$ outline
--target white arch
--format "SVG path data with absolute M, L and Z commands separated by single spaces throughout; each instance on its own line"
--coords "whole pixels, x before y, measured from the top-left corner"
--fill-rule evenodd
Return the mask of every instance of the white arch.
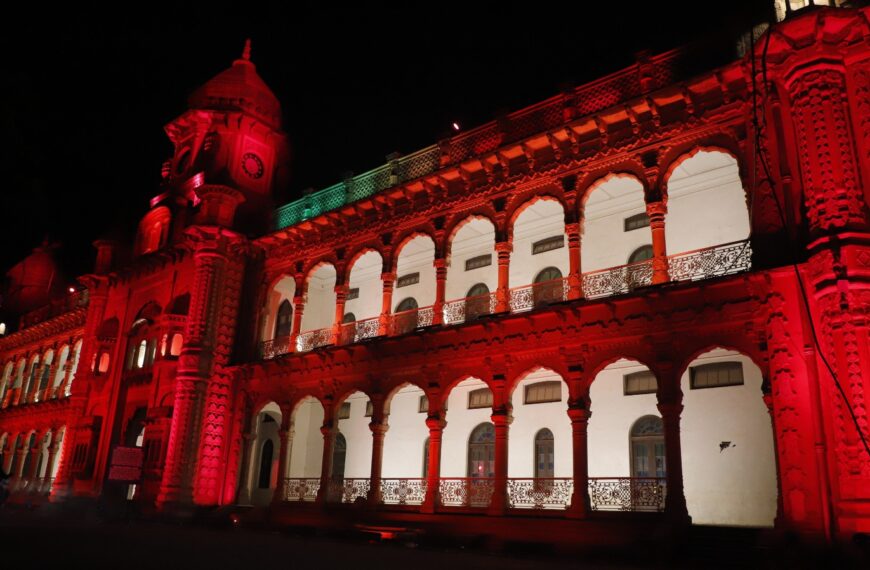
M 558 267 L 564 277 L 569 274 L 569 264 L 568 241 L 565 232 L 564 209 L 558 201 L 550 199 L 539 199 L 524 209 L 515 220 L 513 230 L 513 249 L 510 260 L 509 286 L 513 288 L 532 284 L 536 275 L 543 269 L 550 266 Z M 533 247 L 535 243 L 548 238 L 557 238 L 561 236 L 563 241 L 561 247 L 533 255 Z
M 308 331 L 322 329 L 330 327 L 334 324 L 336 296 L 335 290 L 336 280 L 336 271 L 334 266 L 330 264 L 323 264 L 311 273 L 308 279 L 306 302 L 304 311 L 302 316 L 301 331 Z
M 471 287 L 478 283 L 484 283 L 490 291 L 496 291 L 498 284 L 498 264 L 495 249 L 495 229 L 490 219 L 479 217 L 473 217 L 465 222 L 452 238 L 450 246 L 450 262 L 447 270 L 446 291 L 446 299 L 451 300 L 464 298 Z M 482 259 L 486 256 L 490 257 L 489 264 L 467 270 L 466 261 L 477 259 Z
M 626 231 L 626 220 L 632 217 L 646 214 L 643 185 L 638 179 L 630 175 L 619 175 L 602 178 L 590 187 L 583 210 L 583 232 L 581 236 L 581 271 L 586 272 L 626 265 L 632 252 L 638 248 L 652 243 L 651 231 L 648 226 Z
M 379 316 L 382 308 L 383 290 L 381 276 L 383 268 L 383 260 L 380 254 L 374 250 L 369 250 L 357 258 L 350 269 L 348 283 L 349 290 L 358 290 L 355 298 L 346 300 L 344 313 L 354 313 L 355 320 L 359 321 Z
M 393 295 L 393 313 L 401 301 L 409 296 L 417 300 L 418 307 L 426 307 L 434 304 L 436 283 L 434 266 L 435 246 L 431 238 L 427 235 L 420 235 L 416 236 L 405 244 L 397 253 L 397 279 Z M 419 272 L 419 282 L 399 287 L 399 283 L 402 278 L 413 274 Z

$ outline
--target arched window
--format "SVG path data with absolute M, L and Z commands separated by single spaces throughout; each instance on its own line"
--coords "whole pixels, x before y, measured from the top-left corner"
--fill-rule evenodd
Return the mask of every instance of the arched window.
M 290 301 L 285 299 L 279 306 L 276 323 L 275 332 L 275 338 L 279 338 L 288 336 L 291 334 L 292 326 L 292 305 Z
M 332 457 L 332 478 L 336 480 L 343 480 L 345 471 L 345 466 L 347 447 L 347 443 L 345 438 L 342 433 L 338 433 L 335 439 Z
M 648 260 L 653 258 L 653 249 L 652 245 L 645 245 L 636 249 L 630 256 L 628 260 L 628 264 L 638 263 L 644 261 Z
M 488 478 L 494 476 L 494 448 L 495 434 L 494 425 L 489 422 L 481 424 L 474 428 L 469 439 L 468 448 L 468 477 L 475 478 Z
M 145 365 L 147 350 L 147 340 L 142 340 L 139 344 L 136 352 L 136 356 L 135 360 L 137 369 L 138 368 L 142 369 Z
M 108 352 L 104 352 L 100 355 L 98 367 L 98 373 L 104 374 L 109 370 L 110 357 Z
M 662 418 L 650 415 L 639 418 L 633 425 L 630 432 L 631 444 L 632 477 L 655 477 L 664 478 L 666 474 L 664 432 Z
M 465 311 L 465 316 L 466 320 L 472 320 L 482 315 L 486 315 L 490 314 L 490 302 L 489 289 L 485 283 L 477 283 L 470 288 L 466 294 Z
M 357 320 L 355 314 L 351 312 L 347 312 L 349 313 L 345 313 L 342 319 L 342 323 L 345 324 L 353 323 Z
M 429 450 L 430 438 L 428 437 L 424 440 L 423 449 L 422 475 L 425 479 L 428 475 L 429 461 Z
M 183 344 L 183 337 L 180 333 L 175 333 L 172 337 L 169 354 L 172 357 L 178 357 L 181 352 Z
M 258 481 L 258 488 L 263 489 L 269 489 L 271 485 L 272 466 L 274 449 L 273 443 L 270 439 L 265 441 L 261 449 L 260 460 L 260 465 Z
M 418 306 L 416 299 L 412 297 L 409 297 L 404 299 L 397 305 L 393 322 L 394 334 L 402 334 L 410 332 L 416 329 L 417 325 L 417 314 L 415 310 Z
M 535 454 L 534 477 L 550 479 L 554 477 L 554 437 L 552 433 L 549 429 L 545 428 L 537 432 L 535 439 Z
M 416 299 L 412 297 L 408 297 L 401 301 L 397 306 L 395 311 L 396 313 L 413 310 L 418 308 L 418 305 Z
M 533 295 L 534 306 L 539 307 L 554 302 L 564 301 L 565 297 L 561 271 L 555 267 L 547 267 L 539 272 L 534 280 Z

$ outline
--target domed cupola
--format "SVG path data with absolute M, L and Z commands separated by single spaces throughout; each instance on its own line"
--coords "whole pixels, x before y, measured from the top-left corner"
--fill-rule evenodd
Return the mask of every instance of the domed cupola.
M 255 66 L 250 58 L 251 42 L 247 40 L 241 58 L 235 60 L 231 67 L 220 73 L 193 92 L 188 100 L 190 109 L 243 111 L 256 117 L 274 129 L 280 128 L 281 118 L 281 109 L 279 100 L 257 73 Z

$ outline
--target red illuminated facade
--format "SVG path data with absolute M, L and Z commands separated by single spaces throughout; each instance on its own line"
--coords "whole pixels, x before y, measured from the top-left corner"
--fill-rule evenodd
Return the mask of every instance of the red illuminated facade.
M 340 187 L 340 200 L 321 192 L 277 209 L 272 197 L 287 181 L 288 146 L 278 101 L 256 72 L 248 47 L 241 58 L 190 96 L 189 110 L 165 127 L 176 152 L 164 165 L 164 186 L 141 221 L 129 261 L 121 244 L 97 241 L 97 267 L 66 294 L 23 317 L 19 329 L 0 338 L 0 450 L 19 499 L 60 501 L 128 494 L 145 509 L 178 512 L 250 502 L 263 452 L 254 449 L 259 411 L 270 401 L 280 410 L 273 472 L 267 479 L 273 521 L 332 525 L 352 511 L 368 521 L 432 524 L 451 516 L 440 468 L 447 396 L 457 383 L 473 375 L 492 391 L 493 469 L 482 504 L 468 498 L 455 533 L 496 516 L 493 534 L 523 534 L 535 509 L 519 509 L 508 470 L 512 391 L 530 370 L 546 366 L 566 384 L 572 455 L 570 485 L 560 507 L 546 512 L 546 531 L 554 541 L 602 520 L 587 467 L 587 426 L 595 403 L 589 392 L 598 372 L 623 357 L 643 363 L 654 374 L 668 467 L 654 512 L 639 522 L 629 511 L 605 519 L 643 527 L 651 521 L 690 522 L 683 481 L 681 378 L 697 355 L 717 346 L 743 353 L 760 369 L 775 449 L 777 511 L 774 526 L 824 540 L 870 532 L 870 461 L 857 430 L 869 431 L 866 403 L 870 358 L 870 8 L 820 8 L 799 11 L 773 27 L 743 59 L 693 77 L 678 75 L 680 51 L 647 58 L 637 65 L 440 143 L 422 154 L 394 158 L 370 177 L 349 178 Z M 736 160 L 749 214 L 750 239 L 688 251 L 668 249 L 669 179 L 687 158 L 712 150 Z M 650 257 L 632 265 L 585 272 L 581 255 L 588 193 L 604 178 L 629 176 L 641 183 L 653 249 Z M 564 213 L 566 272 L 542 282 L 511 283 L 515 221 L 541 200 L 557 203 Z M 410 384 L 426 394 L 427 460 L 424 477 L 389 479 L 382 462 L 391 395 Z M 447 293 L 452 240 L 470 219 L 486 220 L 494 229 L 492 290 L 455 301 Z M 364 482 L 332 490 L 338 418 L 345 396 L 358 390 L 370 398 L 371 468 Z M 419 235 L 432 241 L 435 301 L 398 311 L 401 250 Z M 320 475 L 289 476 L 294 410 L 311 396 L 323 406 Z M 367 252 L 378 253 L 380 312 L 370 318 L 348 319 L 345 306 L 354 295 L 350 268 Z M 107 481 L 111 450 L 116 446 L 143 447 L 143 477 L 135 490 Z M 328 325 L 307 327 L 311 276 L 329 268 L 333 314 Z M 392 506 L 384 497 L 398 486 L 417 499 Z M 283 306 L 271 296 L 282 279 L 292 292 Z M 469 481 L 455 483 L 470 497 Z

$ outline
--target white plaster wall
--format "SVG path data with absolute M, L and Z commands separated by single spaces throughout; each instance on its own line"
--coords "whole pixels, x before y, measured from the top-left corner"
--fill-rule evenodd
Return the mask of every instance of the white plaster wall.
M 548 428 L 554 435 L 554 477 L 571 477 L 573 451 L 571 437 L 571 426 L 567 411 L 568 388 L 562 381 L 561 402 L 523 404 L 525 386 L 544 381 L 561 381 L 561 376 L 549 370 L 542 369 L 531 373 L 517 385 L 512 395 L 513 419 L 509 429 L 508 464 L 508 477 L 534 478 L 534 442 L 536 434 L 543 428 Z
M 417 236 L 406 244 L 398 253 L 397 264 L 397 279 L 410 273 L 419 272 L 421 277 L 419 283 L 399 288 L 397 285 L 394 289 L 392 300 L 394 313 L 397 306 L 407 297 L 415 298 L 420 308 L 433 305 L 435 301 L 436 278 L 434 264 L 434 257 L 435 251 L 434 244 L 428 236 Z
M 737 360 L 743 364 L 744 385 L 691 390 L 688 370 L 681 379 L 684 409 L 681 420 L 681 439 L 685 493 L 689 513 L 695 524 L 772 526 L 776 511 L 777 489 L 773 436 L 769 413 L 762 399 L 760 370 L 750 359 L 735 352 L 718 349 L 707 353 L 694 361 L 692 365 Z M 722 441 L 729 441 L 735 446 L 719 451 Z
M 476 379 L 469 379 L 461 382 L 451 390 L 448 399 L 448 410 L 446 414 L 447 425 L 442 434 L 441 477 L 467 477 L 468 447 L 468 441 L 473 429 L 482 423 L 491 421 L 492 411 L 491 407 L 468 410 L 468 392 L 487 386 L 483 381 Z
M 288 477 L 293 478 L 319 478 L 321 474 L 321 468 L 323 448 L 323 439 L 320 429 L 323 424 L 324 412 L 322 405 L 315 398 L 307 398 L 297 406 L 294 416 L 294 434 Z
M 552 200 L 539 200 L 522 212 L 515 221 L 512 244 L 513 248 L 510 261 L 509 288 L 531 285 L 537 274 L 546 267 L 555 266 L 562 272 L 563 277 L 567 277 L 569 270 L 569 258 L 568 241 L 564 229 L 564 213 L 561 204 Z M 564 236 L 564 244 L 562 248 L 538 254 L 532 256 L 532 244 L 537 241 L 560 234 Z
M 632 253 L 640 247 L 653 244 L 650 227 L 639 228 L 628 232 L 624 231 L 624 222 L 626 218 L 646 211 L 642 184 L 634 177 L 613 177 L 598 183 L 591 188 L 584 209 L 581 239 L 581 272 L 585 273 L 597 270 L 626 265 Z
M 343 401 L 351 403 L 350 415 L 348 419 L 337 420 L 339 430 L 345 437 L 347 446 L 344 478 L 370 478 L 372 447 L 372 435 L 369 425 L 371 417 L 365 417 L 366 404 L 369 398 L 363 392 L 354 392 Z
M 426 423 L 427 413 L 418 413 L 420 396 L 425 393 L 416 386 L 405 386 L 395 393 L 391 401 L 388 422 L 389 427 L 385 437 L 382 472 L 383 478 L 415 478 L 424 477 L 423 470 L 424 446 L 429 433 Z
M 446 301 L 465 298 L 469 289 L 477 283 L 485 283 L 492 293 L 498 288 L 498 266 L 497 255 L 494 249 L 495 239 L 495 232 L 491 223 L 487 220 L 473 219 L 461 228 L 455 235 L 452 241 L 450 261 L 447 272 L 446 293 Z M 465 266 L 466 260 L 485 254 L 491 254 L 492 264 L 488 266 L 466 271 Z
M 740 180 L 736 161 L 726 153 L 700 151 L 696 155 L 681 162 L 668 179 L 668 212 L 666 216 L 666 246 L 669 254 L 681 253 L 748 238 L 749 224 L 745 193 Z
M 379 253 L 373 251 L 369 251 L 356 260 L 350 272 L 348 284 L 349 289 L 359 288 L 359 297 L 345 302 L 345 313 L 353 313 L 357 321 L 379 316 L 381 311 L 383 299 L 383 287 L 381 277 L 383 265 L 382 259 Z
M 623 359 L 610 365 L 598 373 L 590 388 L 590 405 L 591 415 L 588 425 L 588 464 L 590 477 L 631 477 L 630 454 L 630 430 L 635 421 L 645 415 L 661 416 L 657 408 L 657 394 L 623 395 L 623 375 L 649 369 L 636 362 Z
M 334 323 L 336 298 L 335 291 L 335 281 L 336 277 L 335 270 L 330 264 L 320 267 L 309 279 L 307 295 L 307 299 L 302 317 L 301 332 L 315 330 L 332 327 Z
M 266 316 L 263 320 L 261 334 L 261 340 L 274 340 L 277 315 L 280 305 L 284 300 L 288 300 L 295 311 L 293 304 L 293 300 L 295 293 L 295 279 L 290 276 L 283 276 L 267 294 L 266 305 Z

